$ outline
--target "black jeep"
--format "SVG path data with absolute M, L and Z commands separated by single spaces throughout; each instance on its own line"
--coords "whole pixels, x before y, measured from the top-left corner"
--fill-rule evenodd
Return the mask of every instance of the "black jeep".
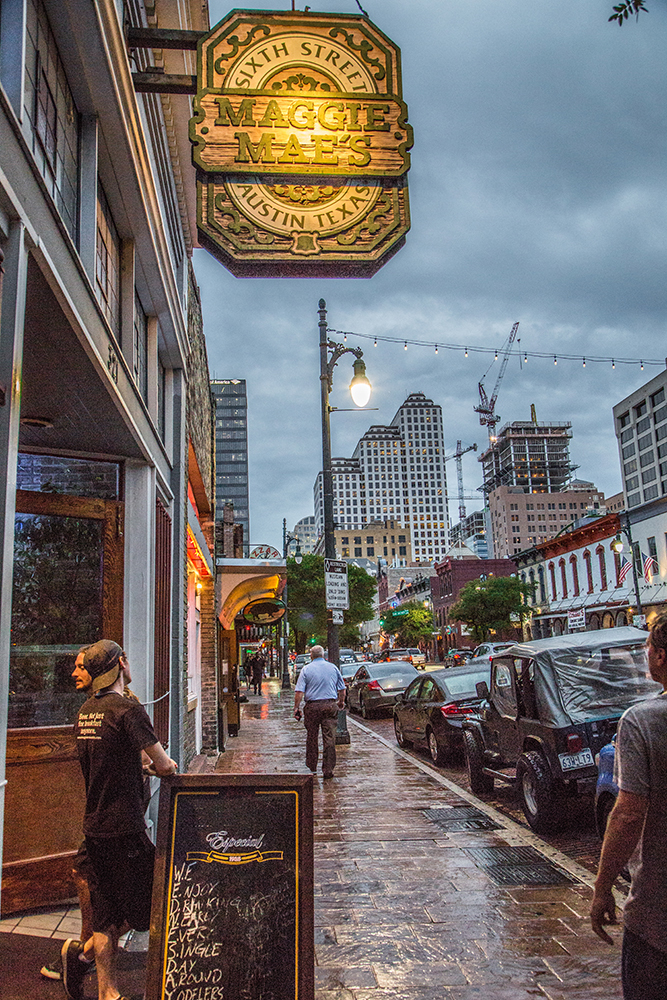
M 492 792 L 495 779 L 518 784 L 526 820 L 536 832 L 555 829 L 566 818 L 565 797 L 594 791 L 597 776 L 596 755 L 613 737 L 621 714 L 632 704 L 660 693 L 661 686 L 649 678 L 645 645 L 647 633 L 632 626 L 573 634 L 514 645 L 492 658 L 490 691 L 485 682 L 477 684 L 477 694 L 484 699 L 476 717 L 464 721 L 463 741 L 470 784 L 474 793 Z

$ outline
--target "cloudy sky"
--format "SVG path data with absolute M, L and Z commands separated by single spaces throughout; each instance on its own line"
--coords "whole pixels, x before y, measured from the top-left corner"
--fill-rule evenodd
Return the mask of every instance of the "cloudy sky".
M 667 5 L 664 0 L 648 0 L 649 13 L 620 27 L 607 22 L 613 0 L 573 2 L 510 0 L 361 0 L 371 20 L 402 48 L 404 95 L 415 134 L 409 183 L 412 227 L 405 247 L 370 280 L 236 279 L 203 250 L 195 251 L 195 266 L 202 293 L 210 369 L 217 378 L 244 378 L 248 381 L 251 518 L 251 542 L 281 546 L 282 518 L 290 526 L 313 511 L 312 487 L 321 462 L 317 303 L 325 297 L 330 327 L 363 334 L 499 348 L 518 319 L 522 350 L 660 360 L 667 355 L 667 58 Z M 496 405 L 502 422 L 530 419 L 530 403 L 535 403 L 539 420 L 573 422 L 572 459 L 579 466 L 578 477 L 591 479 L 609 495 L 621 489 L 611 406 L 660 371 L 659 367 L 573 361 L 530 358 L 526 365 L 511 357 Z M 333 455 L 347 456 L 370 423 L 388 423 L 408 393 L 421 390 L 443 407 L 446 451 L 453 452 L 457 439 L 482 446 L 487 438 L 473 409 L 478 400 L 477 384 L 491 364 L 485 383 L 490 396 L 499 364 L 489 356 L 419 347 L 349 338 L 348 345 L 363 347 L 377 412 L 332 415 Z M 332 405 L 347 406 L 351 365 L 345 356 L 336 371 Z M 466 493 L 473 493 L 481 482 L 481 468 L 472 452 L 463 459 Z M 312 10 L 358 12 L 355 0 L 311 0 Z M 212 25 L 231 9 L 220 0 L 209 0 Z M 450 496 L 457 494 L 454 462 L 448 465 Z M 246 0 L 244 8 L 263 9 L 270 5 Z M 449 509 L 456 520 L 456 498 Z M 275 5 L 290 10 L 289 0 Z

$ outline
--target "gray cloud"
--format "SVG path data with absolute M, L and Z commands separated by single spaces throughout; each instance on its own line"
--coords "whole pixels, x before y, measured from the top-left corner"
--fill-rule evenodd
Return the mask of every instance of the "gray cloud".
M 283 515 L 290 525 L 312 511 L 312 487 L 321 459 L 316 301 L 326 298 L 331 327 L 363 333 L 500 347 L 515 320 L 520 320 L 521 346 L 528 350 L 661 358 L 665 355 L 667 212 L 667 160 L 665 140 L 667 10 L 653 3 L 649 14 L 620 28 L 607 22 L 607 5 L 528 5 L 517 0 L 481 0 L 465 5 L 422 0 L 365 5 L 374 22 L 403 48 L 403 88 L 415 134 L 410 189 L 412 228 L 405 247 L 371 281 L 237 280 L 203 251 L 196 251 L 195 266 L 201 286 L 211 368 L 220 376 L 248 379 L 250 427 L 251 541 L 279 544 Z M 619 488 L 618 460 L 611 418 L 611 405 L 658 370 L 627 367 L 532 359 L 524 366 L 511 359 L 497 405 L 504 421 L 527 418 L 533 401 L 540 419 L 573 421 L 572 456 L 581 474 L 611 494 Z M 398 345 L 349 340 L 364 349 L 377 413 L 337 413 L 332 420 L 334 454 L 348 454 L 371 422 L 388 422 L 409 391 L 423 390 L 443 407 L 447 446 L 452 450 L 457 439 L 485 443 L 474 409 L 478 382 L 493 359 Z M 352 366 L 343 358 L 336 372 L 333 405 L 344 406 Z M 465 456 L 464 473 L 468 493 L 480 484 L 479 467 L 474 456 Z M 320 9 L 357 12 L 356 3 L 330 1 Z M 221 0 L 210 0 L 212 23 L 228 13 Z M 497 365 L 486 378 L 489 391 L 495 382 Z M 449 465 L 450 494 L 455 493 L 455 474 Z M 265 9 L 265 3 L 247 2 L 245 7 Z

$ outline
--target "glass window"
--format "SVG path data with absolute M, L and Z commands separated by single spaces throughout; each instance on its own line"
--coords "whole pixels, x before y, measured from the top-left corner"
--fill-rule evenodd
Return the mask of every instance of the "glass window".
M 17 470 L 17 488 L 22 490 L 62 494 L 83 497 L 97 497 L 101 499 L 113 500 L 120 499 L 120 467 L 117 463 L 96 461 L 49 455 L 20 453 L 18 457 Z
M 114 223 L 108 203 L 102 187 L 98 183 L 97 230 L 96 275 L 96 291 L 98 300 L 114 333 L 118 334 L 120 330 L 120 266 L 121 248 L 120 239 Z
M 31 149 L 44 180 L 72 239 L 77 240 L 79 150 L 79 114 L 69 87 L 63 65 L 41 0 L 27 0 L 27 10 L 25 100 L 24 108 L 26 128 Z
M 135 382 L 143 399 L 146 403 L 148 396 L 148 370 L 147 366 L 148 348 L 148 321 L 138 295 L 135 290 L 134 330 L 133 347 L 133 373 Z

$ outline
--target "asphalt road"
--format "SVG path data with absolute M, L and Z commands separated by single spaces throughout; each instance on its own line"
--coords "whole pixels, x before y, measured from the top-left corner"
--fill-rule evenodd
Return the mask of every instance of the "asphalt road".
M 589 797 L 567 799 L 569 812 L 565 826 L 559 833 L 539 836 L 544 842 L 557 849 L 592 872 L 596 873 L 601 844 L 596 833 L 593 812 L 593 800 Z M 490 804 L 515 821 L 529 829 L 521 808 L 518 794 L 512 786 L 497 782 L 493 794 L 476 797 Z M 469 785 L 463 756 L 446 767 L 435 767 L 427 750 L 414 749 L 405 751 L 431 767 L 452 782 L 472 794 Z M 366 720 L 355 714 L 354 718 L 390 742 L 395 742 L 393 722 L 390 716 Z

